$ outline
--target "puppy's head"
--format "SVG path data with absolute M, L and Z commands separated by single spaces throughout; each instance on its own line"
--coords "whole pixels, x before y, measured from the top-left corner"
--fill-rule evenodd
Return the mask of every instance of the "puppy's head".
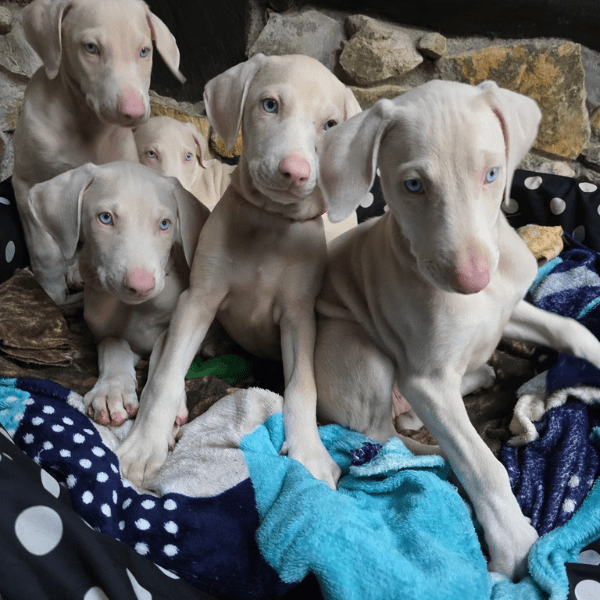
M 174 178 L 164 177 L 137 163 L 123 161 L 100 166 L 89 164 L 67 172 L 32 188 L 29 197 L 31 211 L 39 226 L 50 233 L 66 258 L 72 258 L 80 245 L 79 266 L 85 285 L 107 291 L 125 303 L 138 304 L 157 296 L 164 289 L 166 267 L 174 246 L 180 246 L 189 267 L 191 263 L 201 228 L 208 217 L 208 210 Z
M 317 182 L 319 148 L 323 138 L 328 131 L 360 111 L 360 107 L 351 91 L 317 60 L 302 55 L 270 56 L 258 55 L 230 69 L 207 84 L 204 95 L 208 116 L 216 132 L 222 136 L 227 146 L 232 147 L 241 126 L 243 134 L 243 151 L 239 169 L 248 175 L 247 193 L 262 195 L 282 205 L 296 204 L 314 192 Z
M 498 264 L 497 227 L 502 201 L 508 198 L 514 170 L 534 142 L 542 113 L 533 100 L 487 82 L 475 87 L 454 82 L 432 81 L 393 100 L 381 100 L 371 108 L 333 131 L 325 139 L 321 162 L 320 181 L 331 221 L 341 220 L 360 203 L 372 185 L 378 167 L 380 171 L 382 187 L 391 215 L 397 222 L 424 277 L 441 289 L 467 294 L 479 292 L 486 287 Z
M 183 82 L 183 77 L 179 72 L 179 52 L 174 38 L 162 21 L 152 14 L 146 4 L 140 0 L 35 0 L 24 10 L 23 23 L 26 39 L 42 59 L 47 76 L 53 80 L 61 70 L 69 85 L 82 93 L 87 103 L 104 122 L 130 127 L 137 125 L 148 119 L 150 112 L 148 92 L 152 62 L 153 42 L 173 73 Z
M 188 191 L 191 191 L 193 184 L 206 168 L 212 165 L 216 161 L 207 159 L 208 149 L 208 142 L 192 123 L 179 121 L 167 116 L 151 117 L 148 122 L 134 130 L 134 134 L 139 160 L 143 164 L 164 175 L 176 177 Z

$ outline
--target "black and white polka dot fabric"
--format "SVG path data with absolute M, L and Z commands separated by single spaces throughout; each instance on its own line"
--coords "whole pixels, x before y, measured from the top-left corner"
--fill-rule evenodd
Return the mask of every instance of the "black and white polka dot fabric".
M 567 563 L 566 567 L 569 580 L 569 593 L 568 600 L 596 600 L 600 599 L 600 581 L 598 575 L 600 568 L 600 541 L 595 541 L 583 549 L 579 555 L 576 563 Z
M 0 597 L 4 600 L 149 600 L 154 599 L 191 600 L 209 600 L 213 597 L 196 589 L 172 573 L 141 556 L 128 546 L 91 528 L 74 512 L 67 488 L 22 452 L 12 441 L 5 429 L 0 426 L 0 542 Z
M 0 283 L 10 278 L 16 269 L 26 267 L 29 262 L 27 251 L 16 205 L 11 180 L 9 179 L 0 183 Z
M 579 242 L 596 251 L 600 251 L 600 189 L 595 184 L 578 181 L 568 177 L 517 170 L 514 175 L 509 204 L 502 207 L 511 225 L 516 228 L 531 224 L 546 226 L 561 226 L 565 232 L 572 236 Z

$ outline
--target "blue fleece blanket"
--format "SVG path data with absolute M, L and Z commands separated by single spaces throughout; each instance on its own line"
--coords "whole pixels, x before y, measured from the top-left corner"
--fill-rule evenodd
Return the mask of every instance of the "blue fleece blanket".
M 565 235 L 570 244 L 569 248 L 540 268 L 536 279 L 530 289 L 529 298 L 534 305 L 548 311 L 578 320 L 596 336 L 600 338 L 600 254 L 580 244 L 570 237 Z M 545 390 L 549 395 L 564 389 L 586 386 L 597 389 L 600 398 L 600 371 L 587 362 L 568 354 L 560 354 L 556 362 L 545 376 Z
M 588 494 L 600 471 L 600 444 L 597 433 L 600 420 L 600 371 L 588 362 L 568 354 L 559 354 L 551 368 L 521 388 L 512 428 L 521 432 L 521 441 L 529 441 L 525 447 L 512 443 L 501 450 L 501 459 L 507 468 L 513 489 L 525 515 L 529 517 L 540 534 L 546 533 L 569 520 Z M 545 310 L 578 320 L 598 337 L 600 336 L 600 254 L 583 246 L 567 236 L 570 247 L 557 257 L 540 268 L 536 279 L 530 290 L 529 298 L 533 304 Z M 532 422 L 534 413 L 540 420 Z

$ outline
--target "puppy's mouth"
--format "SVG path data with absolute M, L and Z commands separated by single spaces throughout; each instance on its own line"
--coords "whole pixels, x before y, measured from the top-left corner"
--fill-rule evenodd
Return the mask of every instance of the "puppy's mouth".
M 162 290 L 164 286 L 164 282 L 156 282 L 155 286 L 152 290 L 140 292 L 141 291 L 131 290 L 119 283 L 108 281 L 104 284 L 105 289 L 120 301 L 129 305 L 140 305 L 156 297 Z
M 133 117 L 124 115 L 107 110 L 96 112 L 101 120 L 107 124 L 120 126 L 126 128 L 133 128 L 141 125 L 147 122 L 149 118 L 149 110 L 143 116 L 137 117 Z
M 253 181 L 258 191 L 267 196 L 271 199 L 283 203 L 296 202 L 310 196 L 314 191 L 316 186 L 316 182 L 308 182 L 303 185 L 297 185 L 293 183 L 284 182 L 283 184 L 274 181 L 268 176 L 260 172 L 256 172 L 253 176 Z
M 126 128 L 133 128 L 142 125 L 147 122 L 150 116 L 150 110 L 148 106 L 143 115 L 135 116 L 127 115 L 120 112 L 114 107 L 101 104 L 90 96 L 86 96 L 86 101 L 88 105 L 102 122 L 108 125 L 115 125 Z

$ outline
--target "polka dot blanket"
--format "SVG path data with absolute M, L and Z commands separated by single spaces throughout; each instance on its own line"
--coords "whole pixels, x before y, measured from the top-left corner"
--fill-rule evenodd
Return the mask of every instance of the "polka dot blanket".
M 0 183 L 0 283 L 10 278 L 16 269 L 26 267 L 29 263 L 29 259 L 24 239 L 24 236 L 17 209 L 14 193 L 10 178 Z
M 81 411 L 81 397 L 60 386 L 44 380 L 1 379 L 0 384 L 0 423 L 8 433 L 0 438 L 0 520 L 0 596 L 5 600 L 137 598 L 235 598 L 444 599 L 503 600 L 569 597 L 569 577 L 577 579 L 571 598 L 588 600 L 594 581 L 585 571 L 596 559 L 595 549 L 583 547 L 600 538 L 600 489 L 596 484 L 569 521 L 543 536 L 530 553 L 531 575 L 517 585 L 488 572 L 469 508 L 448 480 L 448 466 L 440 457 L 415 457 L 396 439 L 380 447 L 361 435 L 336 426 L 321 427 L 321 437 L 343 473 L 337 492 L 311 477 L 301 464 L 279 454 L 284 438 L 280 396 L 261 389 L 240 390 L 224 398 L 189 425 L 149 490 L 138 490 L 121 477 L 114 449 L 129 427 L 113 429 L 94 425 Z

